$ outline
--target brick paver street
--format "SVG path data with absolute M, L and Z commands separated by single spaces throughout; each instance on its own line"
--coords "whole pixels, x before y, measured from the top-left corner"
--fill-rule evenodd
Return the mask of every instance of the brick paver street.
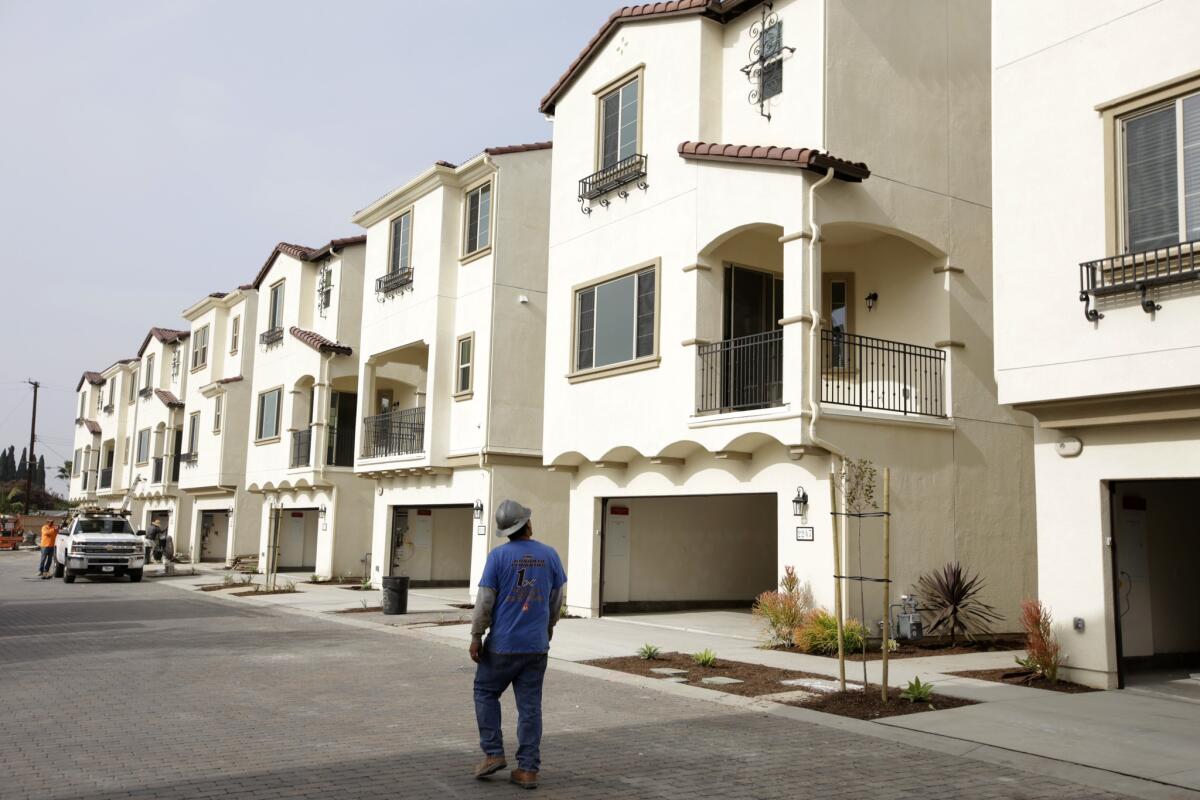
M 469 771 L 478 757 L 471 698 L 472 664 L 456 647 L 280 612 L 246 608 L 164 586 L 161 582 L 37 581 L 33 554 L 0 554 L 0 749 L 0 798 L 400 798 L 513 797 L 523 793 L 505 780 L 475 781 Z M 1092 788 L 824 727 L 552 670 L 547 675 L 541 796 L 548 798 L 921 798 L 1115 798 Z M 512 702 L 504 707 L 510 754 L 515 748 Z

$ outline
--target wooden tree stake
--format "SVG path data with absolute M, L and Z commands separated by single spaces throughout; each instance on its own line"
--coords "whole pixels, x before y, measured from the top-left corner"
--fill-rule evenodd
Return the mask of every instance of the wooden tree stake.
M 837 635 L 840 691 L 846 692 L 845 661 L 845 647 L 843 621 L 842 594 L 842 581 L 841 577 L 834 578 L 835 597 L 834 601 Z M 832 520 L 832 536 L 834 552 L 834 572 L 835 576 L 842 576 L 840 531 L 840 517 L 838 513 L 837 480 L 837 474 L 831 471 L 830 478 L 830 489 Z
M 888 668 L 890 633 L 890 476 L 890 471 L 886 466 L 883 471 L 883 577 L 883 636 L 881 660 L 882 675 L 881 680 L 881 689 L 882 701 L 886 704 L 888 700 Z

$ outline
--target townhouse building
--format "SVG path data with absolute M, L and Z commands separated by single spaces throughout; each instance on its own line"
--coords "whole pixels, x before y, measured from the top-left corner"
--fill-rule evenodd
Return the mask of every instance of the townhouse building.
M 1039 596 L 1054 615 L 1070 680 L 1107 689 L 1147 677 L 1147 670 L 1200 667 L 1200 586 L 1188 573 L 1200 555 L 1195 516 L 1188 504 L 1200 491 L 1200 346 L 1197 242 L 1200 238 L 1200 66 L 1191 37 L 1200 26 L 1200 7 L 1180 0 L 1152 4 L 1067 2 L 1048 7 L 1022 0 L 993 4 L 993 104 L 994 146 L 996 373 L 1000 401 L 1036 416 L 1035 445 Z
M 134 383 L 134 373 L 138 358 L 119 360 L 101 373 L 104 383 L 100 388 L 102 398 L 96 420 L 100 427 L 99 444 L 96 462 L 96 503 L 106 507 L 120 507 L 126 497 L 128 470 L 130 462 L 131 432 L 129 427 L 130 405 L 127 401 Z
M 95 503 L 97 496 L 97 465 L 99 461 L 99 446 L 102 429 L 98 420 L 103 407 L 105 379 L 101 373 L 86 370 L 81 375 L 76 388 L 77 413 L 75 422 L 71 480 L 69 484 L 68 497 L 72 502 Z
M 600 29 L 540 103 L 553 122 L 546 326 L 544 459 L 549 468 L 570 475 L 568 607 L 582 616 L 642 609 L 742 605 L 775 586 L 785 566 L 793 565 L 827 608 L 834 596 L 830 474 L 845 459 L 866 458 L 891 471 L 892 600 L 909 590 L 919 575 L 956 559 L 986 579 L 988 600 L 1008 618 L 1000 629 L 1015 630 L 1019 600 L 1035 592 L 1030 419 L 997 403 L 993 380 L 989 155 L 989 13 L 987 3 L 877 3 L 855 0 L 675 1 L 622 8 Z M 869 520 L 850 532 L 842 558 L 850 575 L 879 574 L 879 532 Z M 879 584 L 866 585 L 864 612 L 857 589 L 846 597 L 848 611 L 875 632 L 883 599 Z
M 442 161 L 356 214 L 353 221 L 366 229 L 366 276 L 363 282 L 359 393 L 362 425 L 354 470 L 374 498 L 371 579 L 406 575 L 414 585 L 476 585 L 492 545 L 492 511 L 507 496 L 532 507 L 536 534 L 566 555 L 567 478 L 543 470 L 542 415 L 551 149 L 549 143 L 490 148 L 459 166 Z
M 231 563 L 238 556 L 259 553 L 263 494 L 247 492 L 245 479 L 253 379 L 258 293 L 251 286 L 243 286 L 231 292 L 210 294 L 184 311 L 183 316 L 190 324 L 189 379 L 184 401 L 184 435 L 180 458 L 179 488 L 192 499 L 191 529 L 197 532 L 191 543 L 191 560 Z
M 298 571 L 327 577 L 366 576 L 371 562 L 372 487 L 354 475 L 358 415 L 358 343 L 363 301 L 364 236 L 332 240 L 321 248 L 281 243 L 269 255 L 250 287 L 261 299 L 256 322 L 257 337 L 243 345 L 255 347 L 250 383 L 245 476 L 245 490 L 261 497 L 259 550 L 260 568 Z

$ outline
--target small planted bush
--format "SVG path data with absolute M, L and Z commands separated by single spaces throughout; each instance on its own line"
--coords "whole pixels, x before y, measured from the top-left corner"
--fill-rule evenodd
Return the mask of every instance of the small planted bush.
M 643 660 L 653 660 L 657 659 L 660 653 L 660 649 L 656 646 L 646 642 L 637 652 L 638 656 Z
M 769 591 L 761 594 L 756 598 L 753 608 L 753 614 L 763 622 L 765 645 L 769 647 L 789 646 L 792 642 L 792 632 L 801 625 L 806 614 L 812 610 L 814 603 L 812 589 L 808 582 L 801 583 L 792 566 L 786 566 L 784 575 L 780 582 L 779 591 Z
M 833 614 L 824 609 L 816 609 L 807 614 L 802 624 L 793 631 L 793 642 L 797 648 L 806 653 L 826 655 L 836 654 L 838 650 L 837 633 L 837 621 Z M 847 619 L 843 625 L 844 646 L 847 653 L 862 649 L 866 630 L 856 619 Z
M 372 588 L 370 577 L 364 578 L 359 586 L 360 590 L 367 591 Z
M 1030 599 L 1022 602 L 1020 619 L 1025 635 L 1026 658 L 1016 658 L 1018 664 L 1053 683 L 1057 682 L 1059 669 L 1063 660 L 1060 644 L 1052 629 L 1052 617 L 1050 612 L 1040 601 Z
M 696 653 L 692 655 L 693 662 L 703 667 L 714 667 L 717 659 L 714 651 L 707 649 Z
M 933 684 L 926 682 L 922 682 L 918 675 L 907 684 L 906 688 L 900 694 L 901 698 L 907 700 L 912 703 L 930 703 L 933 696 Z
M 980 575 L 971 575 L 957 562 L 950 562 L 941 569 L 926 574 L 918 580 L 916 591 L 924 610 L 932 612 L 933 618 L 926 633 L 945 632 L 949 634 L 951 647 L 955 646 L 957 637 L 961 635 L 968 640 L 990 633 L 990 625 L 1004 619 L 994 608 L 979 599 L 986 584 Z

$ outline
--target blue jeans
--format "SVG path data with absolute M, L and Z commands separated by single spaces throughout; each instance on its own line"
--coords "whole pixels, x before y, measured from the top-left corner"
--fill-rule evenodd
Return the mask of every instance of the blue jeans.
M 41 547 L 41 557 L 39 567 L 39 572 L 44 573 L 50 572 L 53 565 L 55 548 L 53 547 Z
M 499 698 L 509 686 L 513 687 L 518 714 L 518 749 L 516 754 L 518 765 L 521 769 L 536 771 L 540 768 L 540 744 L 542 732 L 541 702 L 543 681 L 547 665 L 548 654 L 503 654 L 490 652 L 485 645 L 480 657 L 474 684 L 474 698 L 481 748 L 486 756 L 504 756 L 504 749 Z

